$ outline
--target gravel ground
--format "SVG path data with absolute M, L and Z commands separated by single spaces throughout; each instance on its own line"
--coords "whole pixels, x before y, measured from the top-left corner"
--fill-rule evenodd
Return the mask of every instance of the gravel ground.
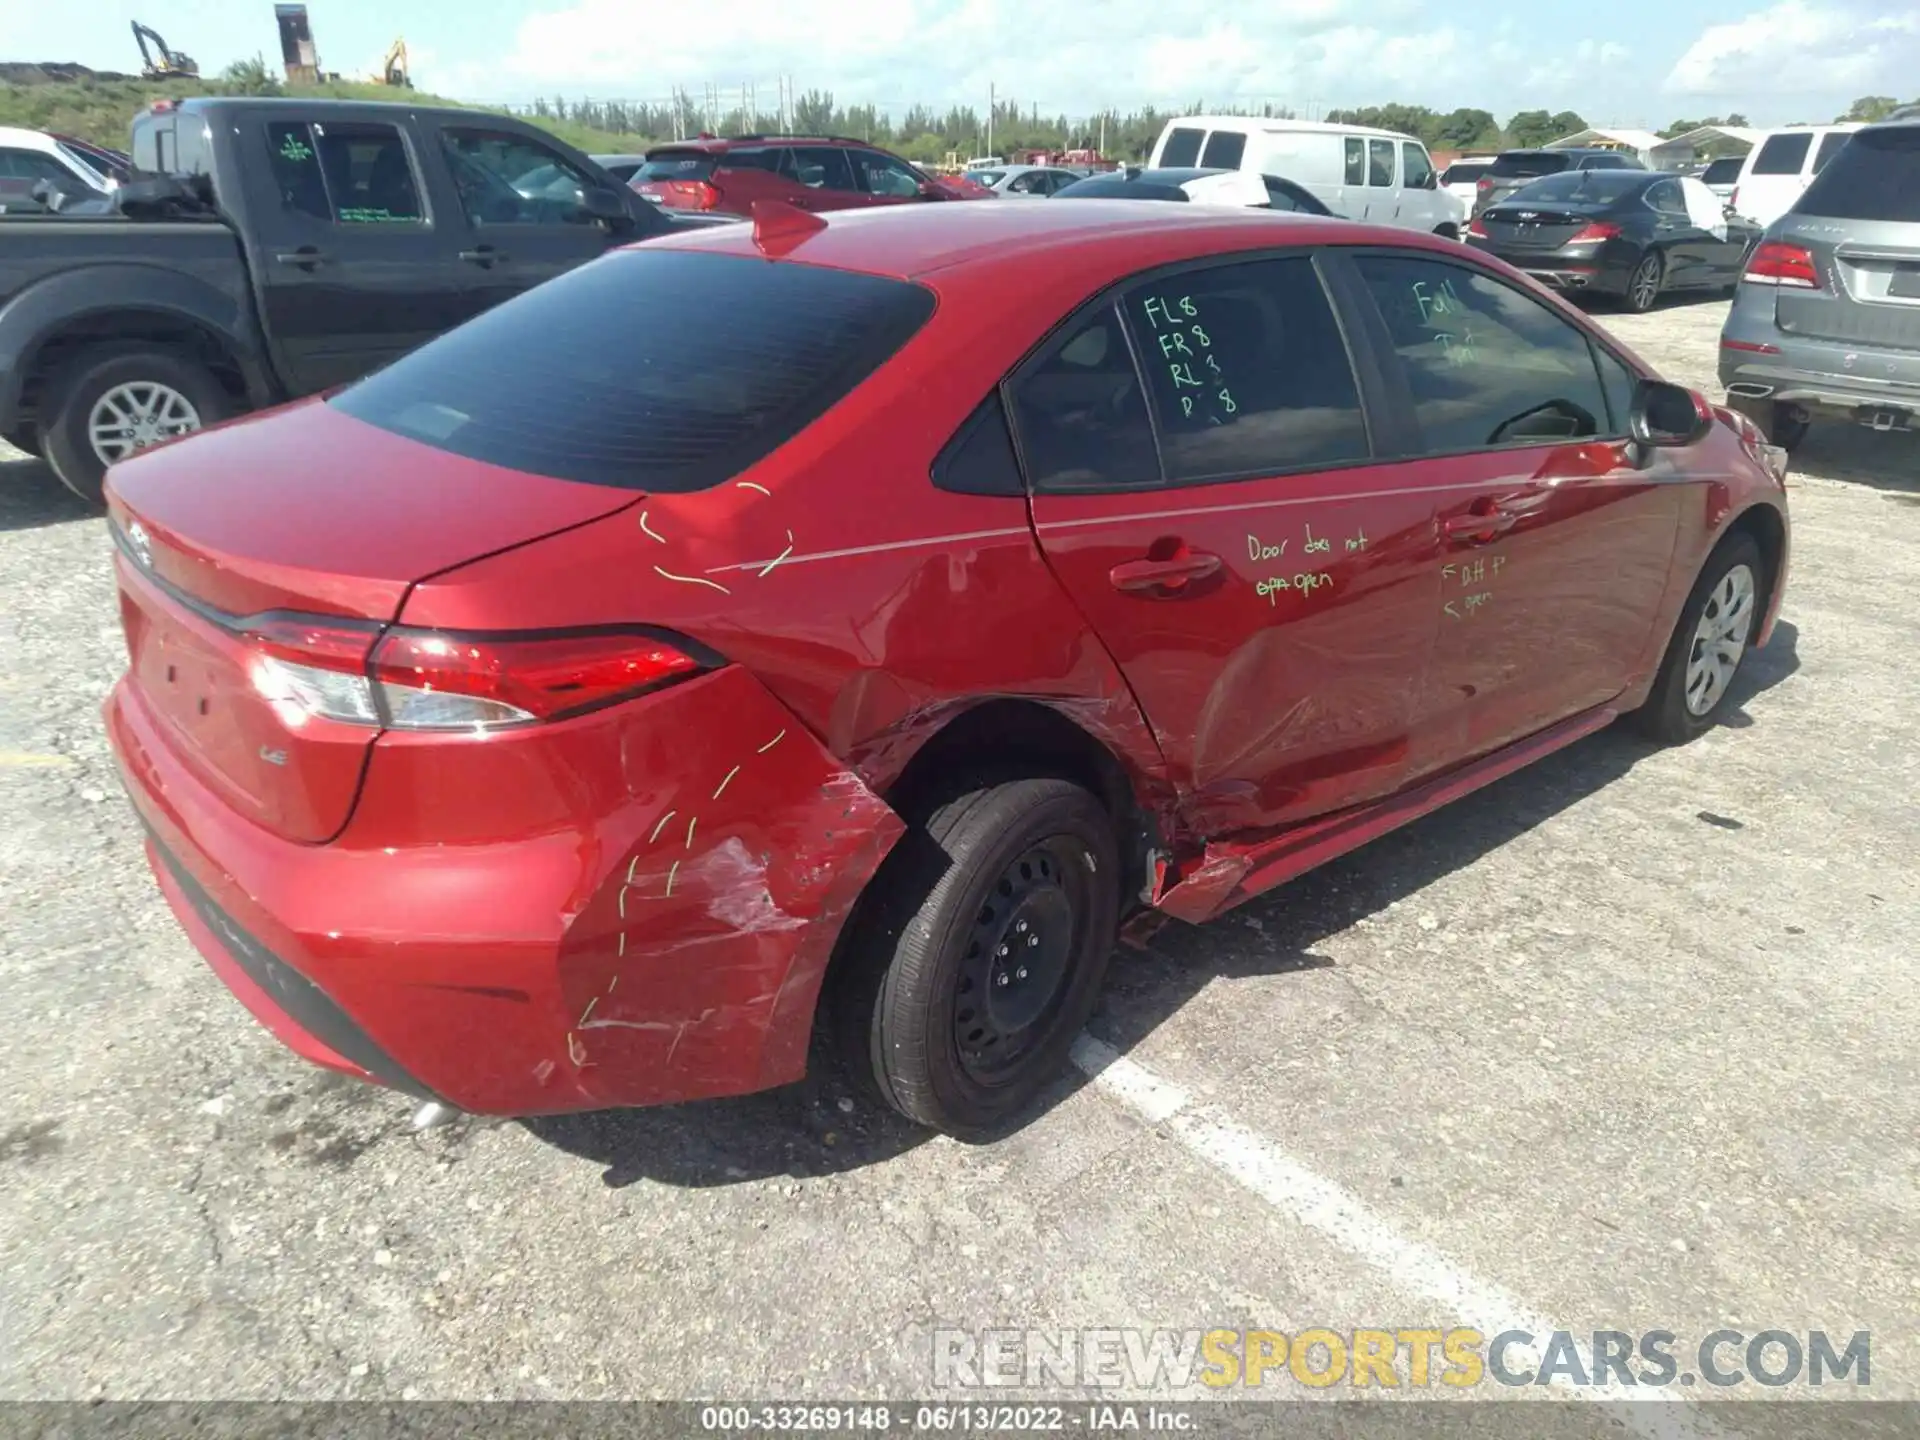
M 1483 1321 L 1678 1333 L 1684 1347 L 1713 1329 L 1873 1331 L 1871 1396 L 1920 1399 L 1920 865 L 1920 682 L 1907 597 L 1920 592 L 1920 447 L 1859 431 L 1817 430 L 1796 463 L 1794 576 L 1778 638 L 1745 669 L 1732 722 L 1684 750 L 1657 751 L 1608 731 L 1205 928 L 1164 930 L 1147 952 L 1123 952 L 1083 1055 L 1088 1069 L 1015 1135 L 984 1147 L 928 1139 L 853 1100 L 830 1070 L 790 1090 L 733 1102 L 525 1124 L 468 1122 L 414 1136 L 401 1099 L 305 1068 L 250 1020 L 198 959 L 158 898 L 106 751 L 97 706 L 124 662 L 103 530 L 36 462 L 0 452 L 0 981 L 7 999 L 0 1178 L 0 1398 L 632 1398 L 927 1394 L 937 1327 L 1439 1327 Z M 1711 388 L 1719 302 L 1606 321 L 1673 377 Z

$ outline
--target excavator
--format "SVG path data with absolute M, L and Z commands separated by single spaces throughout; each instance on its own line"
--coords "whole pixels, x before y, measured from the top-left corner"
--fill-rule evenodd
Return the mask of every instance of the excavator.
M 410 72 L 406 43 L 403 37 L 395 40 L 384 58 L 381 75 L 377 77 L 378 82 L 391 87 L 413 88 Z
M 143 59 L 143 77 L 149 80 L 176 78 L 199 78 L 200 72 L 197 64 L 188 54 L 170 49 L 157 31 L 134 20 L 130 25 Z

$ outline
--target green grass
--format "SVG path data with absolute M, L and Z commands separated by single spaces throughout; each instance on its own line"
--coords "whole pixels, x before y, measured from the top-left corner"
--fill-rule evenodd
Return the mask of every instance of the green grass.
M 60 83 L 17 84 L 0 82 L 0 125 L 60 132 L 119 149 L 127 148 L 130 123 L 137 112 L 157 99 L 247 93 L 218 79 L 196 81 L 88 80 Z M 424 105 L 475 108 L 439 97 L 367 83 L 339 82 L 286 88 L 283 93 L 296 98 L 407 101 Z M 622 152 L 644 148 L 648 137 L 613 134 L 566 122 L 522 117 L 579 149 L 590 152 Z

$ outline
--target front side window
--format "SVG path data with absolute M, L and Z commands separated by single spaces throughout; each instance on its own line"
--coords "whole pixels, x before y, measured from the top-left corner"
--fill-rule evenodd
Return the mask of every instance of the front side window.
M 876 151 L 857 150 L 850 154 L 859 187 L 871 194 L 896 198 L 914 198 L 919 196 L 922 178 L 905 162 Z
M 1347 137 L 1344 141 L 1344 182 L 1349 185 L 1361 185 L 1365 183 L 1366 175 L 1366 150 L 1364 141 L 1356 137 Z
M 1169 132 L 1157 163 L 1160 168 L 1189 168 L 1197 164 L 1204 135 L 1203 131 L 1197 128 L 1179 127 Z
M 1029 481 L 1036 491 L 1058 492 L 1112 489 L 1158 485 L 1161 479 L 1152 430 L 1137 373 L 1116 309 L 1103 303 L 1076 320 L 1015 381 L 1011 389 L 1015 419 Z
M 1808 132 L 1774 135 L 1765 141 L 1754 161 L 1752 171 L 1753 175 L 1799 175 L 1805 164 L 1811 147 L 1812 135 Z
M 347 225 L 423 223 L 419 189 L 404 139 L 395 127 L 373 124 L 341 123 L 273 122 L 264 127 L 271 172 L 283 207 L 324 222 Z
M 1235 131 L 1215 131 L 1208 137 L 1200 162 L 1200 167 L 1236 170 L 1240 168 L 1246 147 L 1246 134 Z
M 1344 340 L 1310 258 L 1301 257 L 1212 267 L 1153 281 L 1129 291 L 1125 305 L 1148 380 L 1169 481 L 1195 481 L 1277 473 L 1365 459 L 1369 453 L 1366 425 Z
M 63 167 L 50 157 L 36 152 L 12 149 L 0 150 L 0 176 L 20 180 L 37 181 L 42 179 L 75 188 L 81 183 L 78 176 Z
M 839 269 L 643 247 L 613 252 L 498 305 L 350 387 L 327 402 L 356 418 L 441 450 L 509 469 L 625 489 L 685 492 L 717 485 L 786 443 L 892 357 L 933 313 L 932 294 L 910 282 Z
M 466 214 L 475 225 L 583 223 L 587 218 L 582 207 L 585 193 L 597 183 L 559 152 L 519 134 L 464 128 L 447 128 L 441 134 Z
M 786 152 L 792 169 L 789 177 L 807 188 L 852 191 L 856 189 L 854 175 L 846 150 L 836 147 L 812 146 L 797 146 Z
M 1409 142 L 1402 142 L 1402 167 L 1405 187 L 1410 188 L 1432 188 L 1435 182 L 1434 171 L 1430 158 L 1422 146 Z
M 1411 390 L 1425 453 L 1438 454 L 1579 440 L 1609 433 L 1608 408 L 1589 341 L 1581 331 L 1536 301 L 1476 270 L 1422 257 L 1374 254 L 1357 258 L 1360 272 L 1388 328 L 1395 353 Z
M 1379 140 L 1368 140 L 1369 171 L 1367 184 L 1371 187 L 1392 187 L 1394 183 L 1394 146 L 1391 141 Z

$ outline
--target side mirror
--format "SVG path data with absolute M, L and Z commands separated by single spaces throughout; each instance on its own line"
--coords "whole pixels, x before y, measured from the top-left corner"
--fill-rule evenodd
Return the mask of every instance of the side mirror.
M 1691 446 L 1701 441 L 1710 433 L 1714 420 L 1711 404 L 1699 393 L 1665 381 L 1641 379 L 1636 386 L 1629 417 L 1629 427 L 1633 440 L 1644 446 L 1667 448 Z
M 631 225 L 633 217 L 623 194 L 604 188 L 594 187 L 583 190 L 578 210 L 584 219 L 607 224 L 611 228 L 623 228 Z
M 934 200 L 948 198 L 948 192 L 935 182 L 931 180 L 922 180 L 917 186 L 917 194 L 923 199 Z

